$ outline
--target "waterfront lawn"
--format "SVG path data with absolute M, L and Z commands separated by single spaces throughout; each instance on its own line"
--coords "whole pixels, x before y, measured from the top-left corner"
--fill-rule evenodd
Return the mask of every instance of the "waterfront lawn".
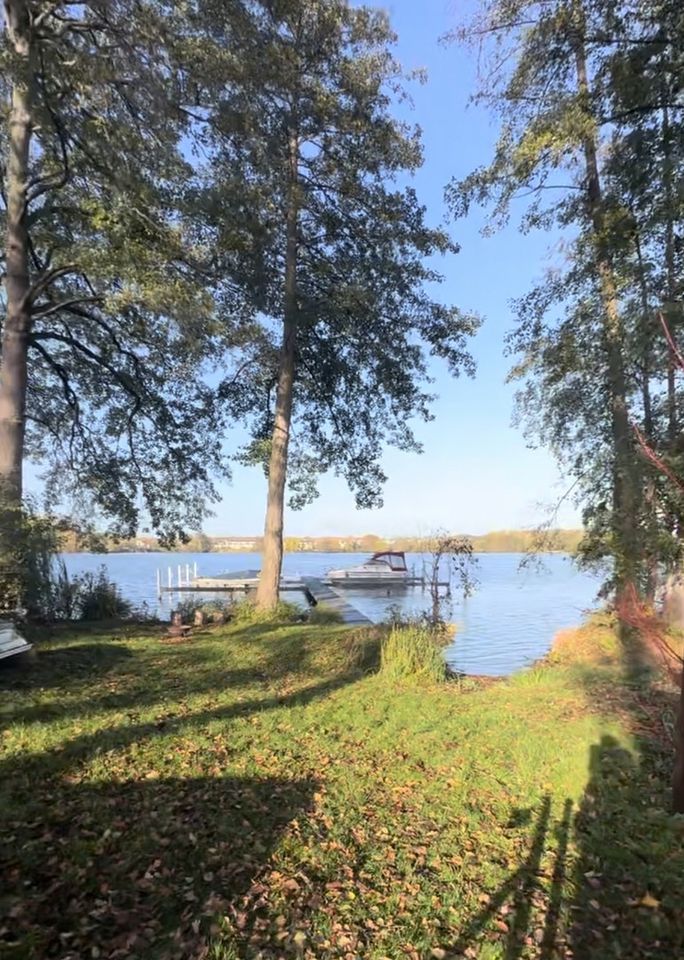
M 378 637 L 333 625 L 245 625 L 208 630 L 182 645 L 164 645 L 156 628 L 62 630 L 40 646 L 34 663 L 2 669 L 2 891 L 0 895 L 0 956 L 4 958 L 342 958 L 478 958 L 482 960 L 652 958 L 684 956 L 684 821 L 668 816 L 666 731 L 672 717 L 668 691 L 648 686 L 644 677 L 625 676 L 610 629 L 594 625 L 580 644 L 567 639 L 555 665 L 538 667 L 505 681 L 486 684 L 465 680 L 425 687 L 391 684 L 377 674 Z

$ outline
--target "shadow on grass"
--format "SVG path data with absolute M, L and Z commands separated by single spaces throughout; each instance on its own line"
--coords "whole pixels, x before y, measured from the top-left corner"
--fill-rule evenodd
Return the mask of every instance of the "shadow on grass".
M 280 695 L 264 689 L 264 694 L 193 712 L 185 712 L 176 701 L 168 701 L 168 694 L 176 692 L 167 684 L 165 688 L 168 713 L 161 717 L 142 723 L 135 722 L 135 713 L 130 714 L 132 722 L 105 727 L 73 738 L 52 749 L 10 757 L 0 764 L 0 782 L 11 799 L 26 793 L 30 796 L 31 784 L 36 777 L 53 776 L 68 773 L 77 765 L 85 763 L 94 756 L 111 751 L 119 751 L 154 738 L 167 739 L 176 734 L 189 735 L 217 722 L 226 722 L 285 707 L 303 706 L 361 679 L 368 670 L 364 655 L 371 656 L 363 646 L 357 656 L 347 666 L 320 682 L 301 686 Z M 124 694 L 125 703 L 148 705 L 148 698 L 143 690 Z M 82 710 L 86 716 L 90 705 L 86 700 L 85 704 L 70 704 L 70 711 Z M 232 678 L 236 684 L 245 682 L 245 671 L 237 670 Z M 38 707 L 38 719 L 46 717 L 45 707 Z M 27 710 L 17 716 L 24 723 Z M 197 689 L 191 683 L 191 690 Z
M 348 656 L 339 655 L 336 663 L 326 665 L 324 669 L 315 661 L 320 651 L 320 629 L 289 625 L 281 637 L 273 636 L 284 626 L 266 624 L 232 628 L 224 637 L 202 631 L 186 644 L 168 646 L 128 645 L 117 637 L 97 643 L 74 643 L 39 650 L 37 660 L 0 673 L 0 685 L 8 689 L 39 692 L 59 688 L 68 694 L 81 694 L 57 699 L 43 698 L 37 703 L 12 702 L 5 715 L 6 721 L 26 723 L 41 722 L 56 718 L 85 717 L 105 711 L 130 710 L 132 720 L 145 708 L 168 703 L 169 694 L 175 699 L 222 692 L 234 688 L 250 688 L 257 696 L 261 688 L 267 694 L 269 685 L 289 676 L 306 691 L 306 678 L 330 672 L 330 680 L 323 685 L 351 682 L 363 673 L 377 668 L 379 661 L 379 639 L 371 634 L 363 641 L 357 641 L 352 630 L 341 631 L 340 648 L 348 647 Z M 241 645 L 235 659 L 252 661 L 246 666 L 232 666 L 222 646 Z M 253 648 L 245 650 L 244 640 L 255 641 Z
M 547 795 L 535 811 L 513 811 L 513 827 L 533 823 L 527 854 L 510 876 L 488 899 L 486 906 L 467 923 L 448 956 L 477 958 L 481 955 L 502 960 L 557 960 L 568 957 L 576 960 L 643 959 L 672 960 L 684 956 L 684 821 L 669 814 L 669 778 L 673 757 L 654 727 L 641 726 L 636 741 L 638 753 L 631 753 L 607 735 L 590 748 L 588 785 L 577 809 L 569 798 L 560 806 Z M 623 710 L 629 707 L 636 722 L 643 720 L 643 709 L 636 699 L 622 699 Z M 636 684 L 642 676 L 641 664 L 635 663 L 628 679 Z M 656 693 L 659 709 L 668 709 L 669 693 L 661 700 Z
M 309 780 L 227 778 L 171 779 L 90 785 L 54 784 L 33 802 L 30 817 L 4 823 L 0 939 L 1 957 L 34 960 L 52 957 L 63 960 L 97 956 L 140 958 L 204 956 L 203 949 L 218 916 L 240 917 L 240 898 L 249 892 L 289 822 L 309 810 L 316 784 Z
M 71 686 L 88 682 L 96 682 L 135 657 L 132 650 L 122 642 L 103 642 L 94 643 L 78 643 L 62 648 L 58 647 L 39 650 L 35 659 L 15 662 L 11 659 L 0 661 L 0 680 L 3 686 L 21 690 L 28 690 L 33 688 L 46 689 L 64 686 L 65 681 Z

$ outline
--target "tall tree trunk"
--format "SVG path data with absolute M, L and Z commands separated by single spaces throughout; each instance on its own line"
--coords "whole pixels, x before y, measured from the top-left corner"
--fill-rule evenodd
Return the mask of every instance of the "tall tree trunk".
M 669 111 L 665 100 L 662 110 L 663 183 L 665 202 L 665 244 L 667 320 L 670 330 L 676 338 L 676 326 L 672 312 L 677 297 L 676 282 L 675 239 L 673 213 L 673 176 L 671 130 L 669 120 Z M 680 680 L 680 693 L 675 731 L 675 759 L 672 782 L 672 796 L 674 813 L 684 814 L 684 670 L 682 670 Z M 667 380 L 668 412 L 668 439 L 673 446 L 677 441 L 679 430 L 675 376 L 676 362 L 671 350 L 668 350 L 668 376 Z M 673 523 L 674 532 L 679 533 L 679 524 L 676 518 Z
M 673 811 L 684 815 L 684 670 L 681 670 L 680 694 L 675 732 L 675 762 L 673 771 L 672 788 Z
M 675 305 L 676 293 L 675 242 L 673 215 L 674 206 L 672 190 L 673 186 L 673 174 L 671 152 L 671 135 L 668 106 L 665 102 L 662 109 L 662 120 L 661 124 L 663 159 L 663 189 L 665 201 L 665 248 L 667 319 L 671 330 L 676 340 L 676 328 L 672 321 L 671 311 Z M 675 368 L 677 363 L 670 349 L 668 355 L 667 382 L 668 436 L 669 443 L 674 445 L 678 436 L 679 420 L 677 406 Z
M 257 591 L 257 605 L 264 610 L 274 609 L 278 601 L 283 551 L 284 504 L 293 398 L 297 328 L 297 279 L 299 207 L 298 170 L 299 138 L 295 127 L 289 131 L 288 155 L 289 167 L 289 190 L 287 214 L 283 338 L 280 357 L 275 414 L 269 465 L 267 505 L 265 522 L 261 573 Z
M 634 237 L 638 268 L 638 281 L 641 301 L 643 350 L 641 368 L 641 388 L 644 437 L 650 446 L 655 446 L 654 424 L 650 381 L 652 373 L 652 338 L 653 312 L 650 307 L 647 278 L 639 230 L 635 216 L 635 228 Z M 643 552 L 645 571 L 644 593 L 646 602 L 654 603 L 658 580 L 658 554 L 657 543 L 659 527 L 655 477 L 650 471 L 644 482 L 644 502 L 648 535 L 648 541 Z
M 5 0 L 6 28 L 14 50 L 16 67 L 8 123 L 8 153 L 6 164 L 7 224 L 5 247 L 6 271 L 5 281 L 7 308 L 4 320 L 0 361 L 0 556 L 5 575 L 12 579 L 17 572 L 17 526 L 20 522 L 27 380 L 27 350 L 31 316 L 30 312 L 29 245 L 27 226 L 27 200 L 30 148 L 32 129 L 34 55 L 28 9 L 24 0 Z M 9 581 L 3 577 L 6 595 Z
M 637 503 L 634 474 L 635 469 L 632 436 L 629 419 L 626 378 L 623 351 L 624 334 L 619 308 L 614 271 L 608 247 L 600 176 L 597 155 L 597 135 L 591 131 L 584 138 L 583 145 L 587 207 L 593 229 L 596 265 L 603 312 L 603 330 L 607 359 L 607 384 L 611 416 L 611 436 L 613 455 L 613 532 L 616 543 L 615 569 L 618 594 L 631 582 L 636 580 L 637 553 L 636 518 Z M 583 13 L 579 4 L 580 27 L 575 49 L 575 62 L 579 96 L 587 112 L 591 113 L 591 94 L 588 76 L 584 39 Z

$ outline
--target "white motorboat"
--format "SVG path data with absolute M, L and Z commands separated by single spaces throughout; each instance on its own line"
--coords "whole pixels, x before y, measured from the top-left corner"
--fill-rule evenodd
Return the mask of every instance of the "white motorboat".
M 333 585 L 338 586 L 342 585 L 355 586 L 399 585 L 404 584 L 408 581 L 409 575 L 404 552 L 387 551 L 376 553 L 368 560 L 358 566 L 328 571 L 327 580 Z

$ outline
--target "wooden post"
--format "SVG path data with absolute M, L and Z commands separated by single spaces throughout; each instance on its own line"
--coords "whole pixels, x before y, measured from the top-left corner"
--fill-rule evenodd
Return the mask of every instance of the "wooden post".
M 190 568 L 189 563 L 186 563 L 186 585 L 187 587 L 190 583 Z
M 197 563 L 195 560 L 194 565 L 194 579 L 197 579 L 198 573 Z
M 157 577 L 157 593 L 158 599 L 161 599 L 162 592 L 161 583 L 161 570 L 158 568 L 156 573 Z
M 182 585 L 182 571 L 181 564 L 178 564 L 177 571 L 178 569 L 178 588 L 180 589 Z
M 170 566 L 168 568 L 168 586 L 170 590 L 172 587 L 172 570 Z

